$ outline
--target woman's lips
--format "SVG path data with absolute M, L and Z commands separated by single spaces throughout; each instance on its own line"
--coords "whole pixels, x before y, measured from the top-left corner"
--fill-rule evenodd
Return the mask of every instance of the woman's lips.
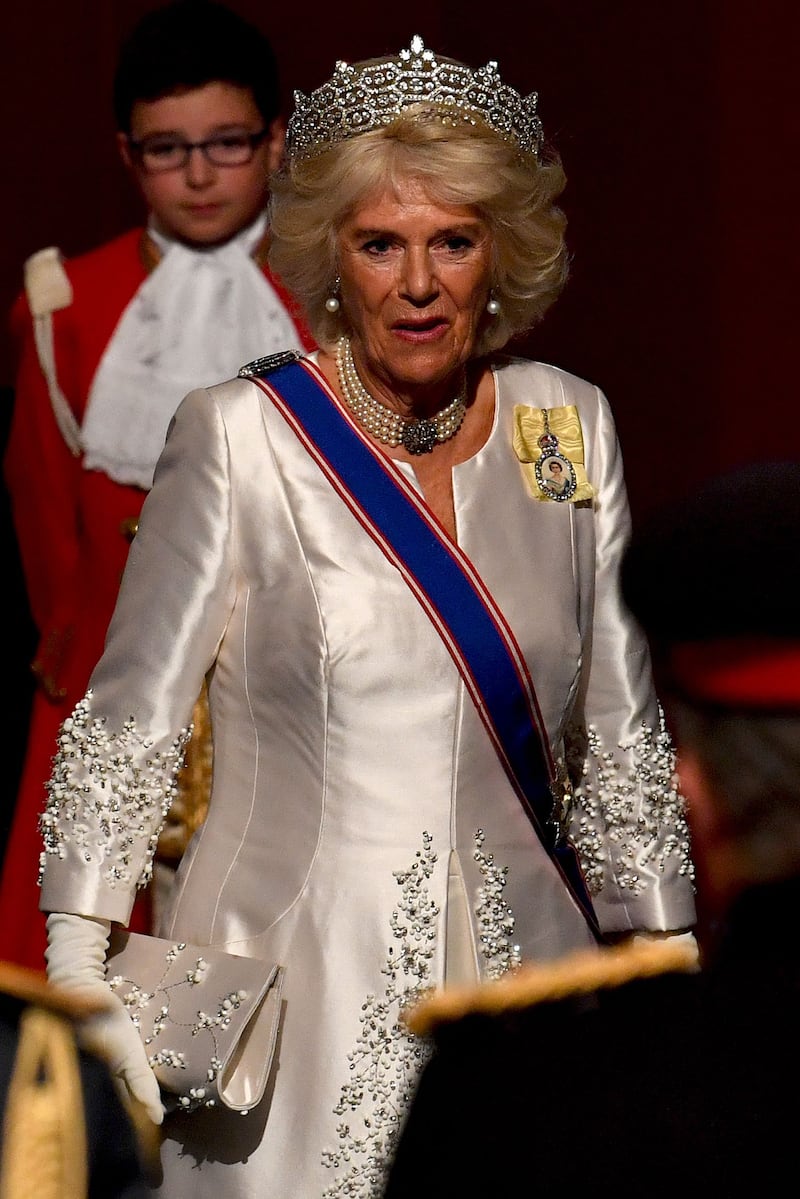
M 409 340 L 428 342 L 435 340 L 442 336 L 449 328 L 448 322 L 443 319 L 435 319 L 422 322 L 398 322 L 392 326 L 393 332 L 400 337 Z

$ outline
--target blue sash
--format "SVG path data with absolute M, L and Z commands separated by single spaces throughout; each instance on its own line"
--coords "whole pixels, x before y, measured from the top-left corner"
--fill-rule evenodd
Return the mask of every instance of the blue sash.
M 554 819 L 554 766 L 529 670 L 509 626 L 472 563 L 447 534 L 408 481 L 387 457 L 375 450 L 345 409 L 340 406 L 315 364 L 292 353 L 258 360 L 240 371 L 263 390 L 290 425 L 348 507 L 401 573 L 442 637 L 461 674 L 508 777 L 530 821 L 598 940 L 602 939 L 576 852 Z

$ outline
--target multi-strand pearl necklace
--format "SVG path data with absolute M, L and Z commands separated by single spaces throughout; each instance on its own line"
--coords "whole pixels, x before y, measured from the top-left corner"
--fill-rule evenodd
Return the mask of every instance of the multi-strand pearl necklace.
M 339 378 L 345 401 L 358 422 L 380 442 L 391 447 L 402 445 L 409 453 L 417 455 L 431 452 L 436 445 L 451 438 L 460 428 L 466 412 L 466 381 L 457 396 L 433 417 L 421 419 L 407 419 L 375 399 L 365 388 L 356 370 L 349 338 L 343 337 L 338 340 L 336 359 Z

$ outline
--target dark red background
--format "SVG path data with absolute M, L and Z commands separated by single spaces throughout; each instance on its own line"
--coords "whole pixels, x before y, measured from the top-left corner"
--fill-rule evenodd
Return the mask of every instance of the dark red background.
M 573 273 L 568 289 L 526 350 L 593 379 L 604 388 L 617 415 L 635 519 L 675 490 L 689 488 L 700 475 L 746 460 L 800 455 L 793 313 L 797 310 L 800 112 L 796 98 L 799 7 L 791 0 L 677 0 L 670 4 L 647 0 L 397 0 L 393 3 L 338 0 L 311 4 L 232 0 L 232 6 L 268 29 L 281 62 L 287 106 L 294 86 L 309 90 L 329 75 L 336 58 L 354 59 L 402 47 L 418 32 L 432 48 L 476 64 L 497 58 L 504 78 L 523 90 L 539 90 L 541 116 L 566 161 Z M 152 0 L 36 1 L 9 6 L 4 18 L 2 142 L 4 234 L 0 246 L 0 306 L 5 313 L 20 285 L 23 257 L 48 243 L 74 254 L 120 231 L 141 214 L 115 153 L 109 87 L 118 39 Z M 0 341 L 0 385 L 13 381 L 6 327 Z
M 574 267 L 568 289 L 526 348 L 531 354 L 584 375 L 604 387 L 616 414 L 635 521 L 675 492 L 686 492 L 704 475 L 741 462 L 800 456 L 795 324 L 800 260 L 799 106 L 797 100 L 800 7 L 795 0 L 555 0 L 295 0 L 230 0 L 233 7 L 267 29 L 282 65 L 287 112 L 294 87 L 310 90 L 330 75 L 334 61 L 398 51 L 418 32 L 431 48 L 477 65 L 496 58 L 505 79 L 524 91 L 539 91 L 541 118 L 562 153 L 570 182 L 565 197 Z M 21 282 L 24 257 L 51 243 L 71 255 L 85 250 L 141 219 L 141 208 L 116 157 L 110 93 L 118 39 L 154 0 L 21 0 L 4 8 L 0 116 L 3 234 L 0 240 L 0 402 L 6 430 L 13 371 L 5 315 Z M 28 666 L 35 639 L 24 597 L 4 490 L 0 490 L 7 602 L 11 599 L 11 652 L 6 677 L 15 698 L 8 743 L 23 751 L 31 682 Z M 0 850 L 16 787 L 15 760 L 0 792 Z

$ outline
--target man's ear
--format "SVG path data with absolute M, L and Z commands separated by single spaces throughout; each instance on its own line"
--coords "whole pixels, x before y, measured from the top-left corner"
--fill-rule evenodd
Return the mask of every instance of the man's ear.
M 270 173 L 276 170 L 280 165 L 284 149 L 286 130 L 285 123 L 282 117 L 277 117 L 269 124 L 265 145 L 267 153 L 267 168 Z
M 123 132 L 118 131 L 116 135 L 117 147 L 123 163 L 128 170 L 135 172 L 135 164 L 131 154 L 128 135 Z
M 681 792 L 687 803 L 687 816 L 694 839 L 701 841 L 705 844 L 713 840 L 720 823 L 712 793 L 701 761 L 692 750 L 680 750 L 677 756 L 676 767 Z

